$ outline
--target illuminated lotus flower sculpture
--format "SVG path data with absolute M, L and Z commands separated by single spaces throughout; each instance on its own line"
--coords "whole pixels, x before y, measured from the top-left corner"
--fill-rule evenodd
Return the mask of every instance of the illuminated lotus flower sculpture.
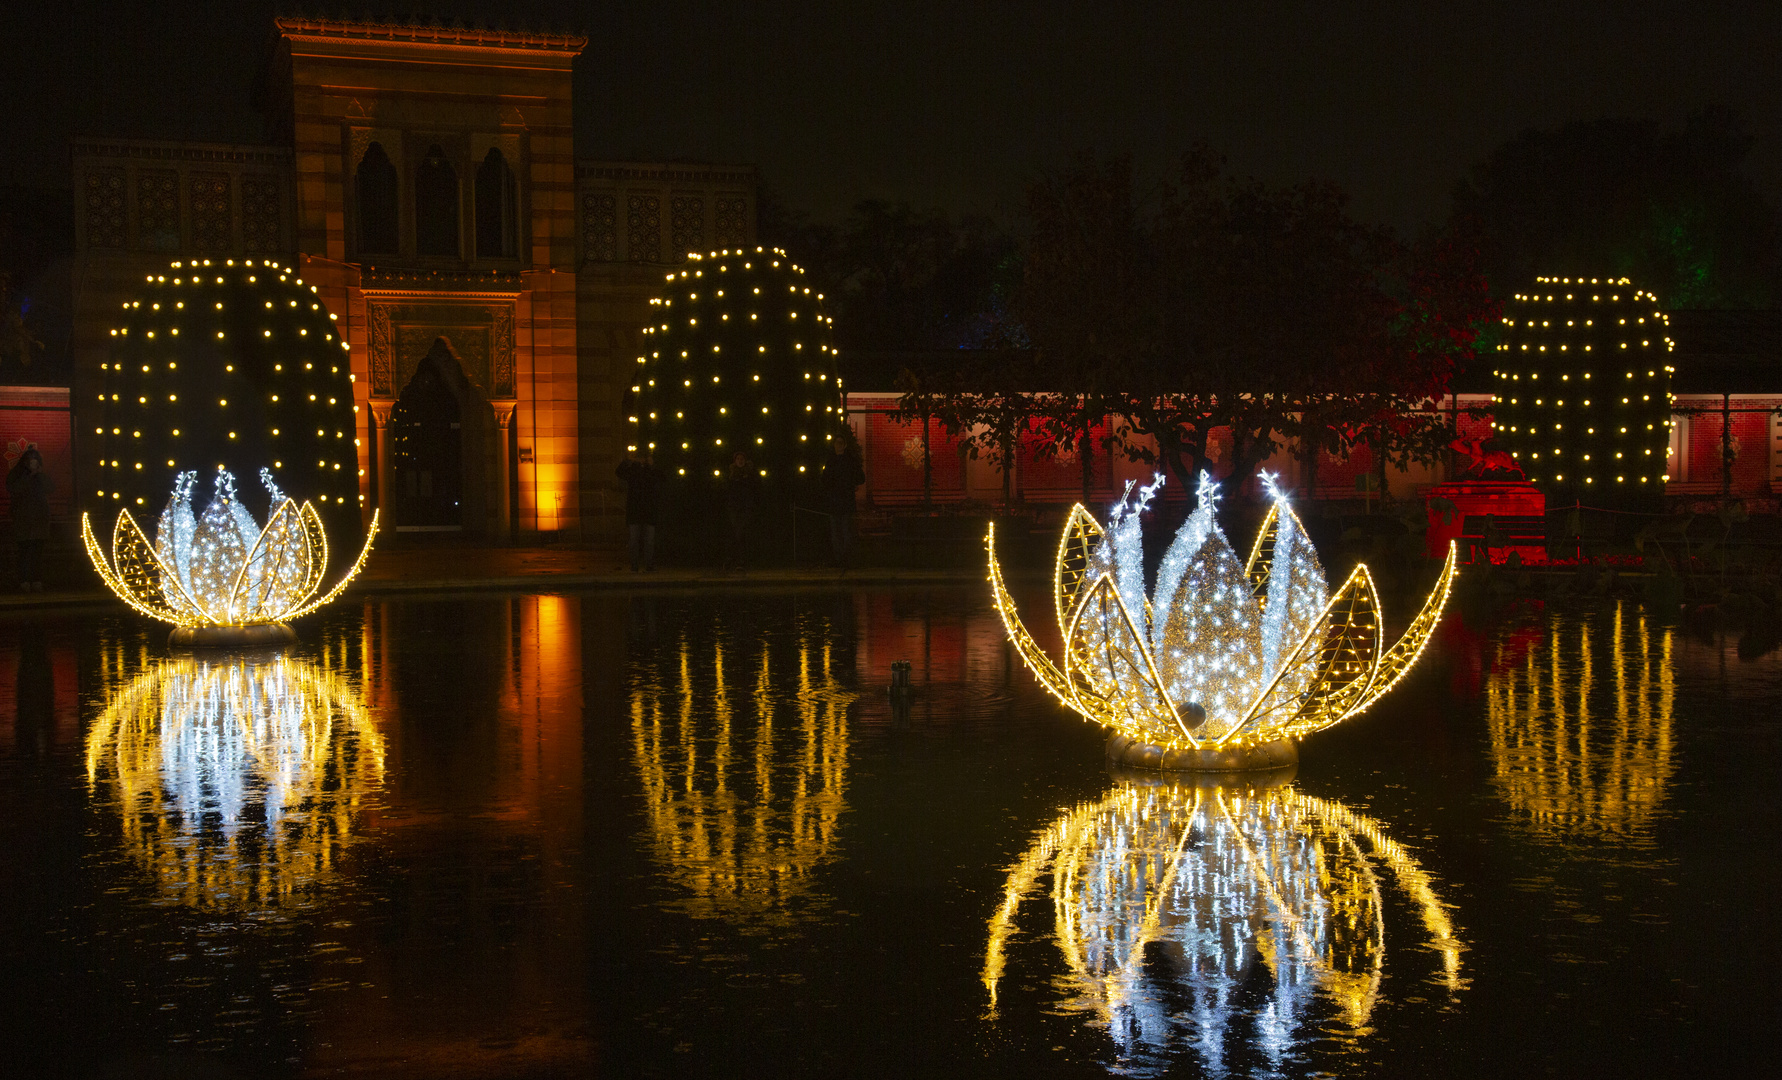
M 987 539 L 994 600 L 1015 647 L 1034 674 L 1066 706 L 1115 732 L 1109 756 L 1127 764 L 1170 769 L 1261 769 L 1298 760 L 1294 741 L 1355 715 L 1383 696 L 1416 661 L 1439 620 L 1458 567 L 1452 544 L 1435 588 L 1400 640 L 1385 647 L 1376 590 L 1366 566 L 1358 566 L 1333 597 L 1303 527 L 1270 475 L 1262 477 L 1274 502 L 1245 563 L 1240 562 L 1214 520 L 1218 487 L 1202 474 L 1197 509 L 1187 518 L 1161 562 L 1152 594 L 1147 599 L 1139 517 L 1162 479 L 1133 496 L 1131 485 L 1104 531 L 1079 503 L 1066 520 L 1056 559 L 1054 597 L 1064 656 L 1061 667 L 1047 656 L 1020 620 L 996 559 L 994 528 Z
M 320 592 L 329 550 L 321 519 L 312 503 L 298 504 L 281 492 L 266 469 L 260 475 L 270 497 L 271 511 L 262 528 L 237 493 L 233 475 L 219 468 L 212 498 L 201 514 L 194 514 L 192 499 L 197 473 L 179 473 L 172 497 L 162 515 L 152 544 L 127 509 L 120 511 L 114 527 L 111 558 L 107 558 L 93 534 L 89 517 L 83 514 L 82 533 L 89 557 L 109 588 L 140 613 L 176 625 L 175 642 L 259 644 L 287 640 L 292 636 L 283 623 L 319 608 L 336 598 L 362 567 L 378 530 L 375 513 L 363 549 L 347 574 L 326 593 Z

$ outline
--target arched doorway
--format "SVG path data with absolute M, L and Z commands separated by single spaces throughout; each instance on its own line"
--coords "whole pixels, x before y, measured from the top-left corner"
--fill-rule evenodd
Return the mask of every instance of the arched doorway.
M 464 527 L 463 411 L 443 365 L 456 363 L 443 342 L 436 341 L 397 400 L 387 429 L 391 444 L 392 511 L 398 531 L 454 531 Z

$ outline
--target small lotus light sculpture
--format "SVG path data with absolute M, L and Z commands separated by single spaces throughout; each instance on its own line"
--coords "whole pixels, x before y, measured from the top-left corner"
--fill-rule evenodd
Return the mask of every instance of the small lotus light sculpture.
M 138 612 L 175 625 L 175 644 L 271 644 L 295 637 L 283 623 L 320 608 L 338 596 L 362 568 L 378 529 L 375 513 L 363 548 L 349 572 L 325 594 L 320 593 L 329 550 L 321 518 L 312 503 L 298 504 L 281 492 L 266 469 L 259 474 L 271 498 L 271 512 L 262 528 L 236 493 L 233 475 L 219 467 L 212 499 L 200 515 L 194 513 L 191 497 L 197 473 L 180 473 L 152 544 L 127 510 L 120 510 L 113 532 L 112 557 L 108 560 L 94 536 L 89 518 L 83 514 L 82 535 L 89 557 L 109 588 Z
M 1104 530 L 1080 504 L 1072 507 L 1061 537 L 1055 565 L 1054 600 L 1063 649 L 1062 665 L 1053 663 L 1021 622 L 996 558 L 994 526 L 987 539 L 993 597 L 1010 638 L 1027 666 L 1063 705 L 1114 731 L 1109 756 L 1122 763 L 1152 768 L 1226 770 L 1275 767 L 1297 761 L 1295 741 L 1358 714 L 1384 695 L 1417 660 L 1441 616 L 1458 566 L 1452 543 L 1435 587 L 1401 639 L 1385 647 L 1377 593 L 1366 565 L 1358 565 L 1333 597 L 1304 528 L 1270 475 L 1262 476 L 1273 503 L 1245 563 L 1241 564 L 1214 519 L 1218 486 L 1202 473 L 1197 504 L 1162 559 L 1150 597 L 1146 595 L 1140 517 L 1163 478 L 1133 494 L 1131 484 Z

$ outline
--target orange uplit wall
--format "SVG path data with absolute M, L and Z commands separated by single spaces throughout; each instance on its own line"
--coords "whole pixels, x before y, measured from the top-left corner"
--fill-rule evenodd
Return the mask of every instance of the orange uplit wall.
M 296 246 L 351 344 L 360 413 L 362 491 L 379 492 L 388 511 L 388 482 L 375 483 L 378 431 L 415 366 L 436 339 L 445 339 L 471 387 L 473 407 L 489 412 L 475 428 L 478 490 L 466 495 L 467 531 L 492 534 L 555 532 L 574 525 L 579 508 L 572 63 L 587 41 L 578 36 L 379 24 L 297 17 L 276 20 L 282 40 L 274 88 L 285 92 L 294 153 Z M 459 257 L 417 254 L 411 192 L 418 163 L 436 148 L 452 163 L 461 190 Z M 389 255 L 359 252 L 355 172 L 374 143 L 391 159 L 399 177 L 399 252 Z M 513 172 L 518 223 L 514 257 L 490 257 L 475 248 L 473 184 L 476 167 L 489 151 L 499 151 Z

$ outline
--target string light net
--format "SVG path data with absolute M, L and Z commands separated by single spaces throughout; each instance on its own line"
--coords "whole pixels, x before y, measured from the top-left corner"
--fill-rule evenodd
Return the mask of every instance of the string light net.
M 1668 478 L 1673 340 L 1656 295 L 1633 286 L 1629 279 L 1543 277 L 1506 305 L 1504 340 L 1498 347 L 1493 408 L 1496 438 L 1511 452 L 1529 480 L 1550 491 L 1569 491 L 1583 496 L 1660 491 Z
M 236 626 L 293 619 L 334 597 L 362 566 L 376 531 L 376 514 L 363 541 L 330 549 L 327 534 L 356 541 L 361 535 L 357 428 L 348 349 L 316 291 L 291 268 L 270 260 L 181 260 L 147 279 L 142 297 L 124 304 L 103 369 L 92 436 L 81 443 L 96 450 L 95 484 L 82 498 L 91 511 L 115 515 L 109 557 L 94 534 L 90 513 L 83 514 L 82 533 L 89 555 L 109 587 L 138 611 L 180 626 Z M 263 526 L 235 490 L 231 465 L 257 469 L 269 498 Z M 214 494 L 200 515 L 191 506 L 199 476 L 213 477 Z M 141 526 L 172 492 L 151 541 Z M 338 586 L 320 593 L 326 575 L 345 569 Z M 284 496 L 281 486 L 302 493 L 303 503 Z
M 1054 572 L 1054 601 L 1063 648 L 1062 663 L 1054 663 L 1027 630 L 1005 585 L 996 555 L 994 525 L 987 539 L 993 598 L 1016 650 L 1043 685 L 1066 706 L 1113 731 L 1165 749 L 1223 750 L 1301 738 L 1363 711 L 1387 692 L 1416 661 L 1439 620 L 1459 564 L 1452 544 L 1432 593 L 1399 641 L 1385 647 L 1377 593 L 1366 565 L 1358 565 L 1335 595 L 1329 594 L 1321 565 L 1284 493 L 1264 474 L 1273 503 L 1246 561 L 1241 565 L 1215 520 L 1218 486 L 1202 473 L 1198 506 L 1181 527 L 1162 561 L 1152 596 L 1145 596 L 1140 518 L 1157 485 L 1126 493 L 1104 529 L 1080 504 L 1072 508 L 1061 535 Z
M 628 448 L 649 450 L 668 475 L 712 479 L 725 472 L 741 449 L 769 483 L 816 474 L 831 454 L 830 444 L 845 423 L 841 385 L 822 297 L 781 250 L 758 247 L 690 254 L 685 269 L 667 275 L 661 294 L 651 299 L 653 323 L 643 329 L 644 352 L 638 356 L 627 412 Z

